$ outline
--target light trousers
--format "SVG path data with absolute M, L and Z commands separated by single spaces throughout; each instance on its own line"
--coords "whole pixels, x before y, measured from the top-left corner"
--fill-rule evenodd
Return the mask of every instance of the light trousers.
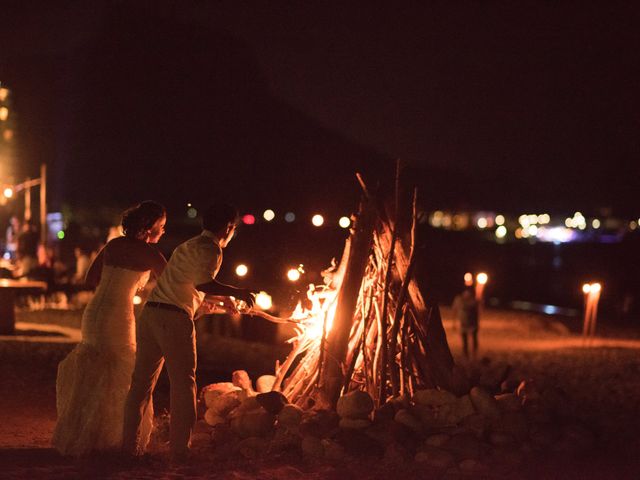
M 136 360 L 131 383 L 125 406 L 123 437 L 123 451 L 136 455 L 142 454 L 140 443 L 140 428 L 145 407 L 150 399 L 162 368 L 166 364 L 170 385 L 170 447 L 172 455 L 180 455 L 188 452 L 191 433 L 196 421 L 196 385 L 195 374 L 197 361 L 194 323 L 186 314 L 148 306 L 143 309 L 137 323 L 137 343 Z

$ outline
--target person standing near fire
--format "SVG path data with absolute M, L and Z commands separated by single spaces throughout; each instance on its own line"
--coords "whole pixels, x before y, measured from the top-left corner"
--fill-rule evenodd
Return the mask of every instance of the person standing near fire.
M 478 345 L 479 313 L 480 309 L 479 301 L 476 298 L 473 286 L 466 286 L 464 290 L 454 298 L 452 308 L 457 326 L 461 334 L 463 351 L 465 357 L 469 358 L 469 352 L 468 337 L 471 336 L 473 344 L 473 357 L 477 355 Z
M 140 428 L 145 408 L 155 387 L 159 375 L 165 361 L 170 383 L 170 446 L 172 461 L 183 462 L 188 456 L 191 433 L 196 421 L 196 348 L 194 316 L 205 300 L 214 299 L 217 304 L 222 303 L 229 311 L 236 311 L 236 304 L 230 297 L 244 301 L 249 309 L 254 305 L 254 291 L 221 284 L 215 279 L 222 262 L 222 253 L 233 237 L 239 218 L 236 208 L 227 204 L 215 204 L 207 209 L 202 216 L 202 233 L 177 246 L 140 315 L 138 322 L 137 352 L 132 381 L 125 407 L 123 438 L 123 453 L 128 456 L 138 456 L 144 454 L 144 446 L 140 442 Z

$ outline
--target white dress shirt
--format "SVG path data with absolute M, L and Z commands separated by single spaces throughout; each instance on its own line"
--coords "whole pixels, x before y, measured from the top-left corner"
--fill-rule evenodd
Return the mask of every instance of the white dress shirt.
M 149 301 L 171 304 L 185 310 L 193 318 L 196 311 L 204 300 L 206 294 L 196 289 L 197 285 L 208 283 L 216 277 L 222 262 L 222 250 L 219 244 L 219 239 L 211 232 L 204 229 L 201 234 L 182 243 L 175 249 L 148 300 Z

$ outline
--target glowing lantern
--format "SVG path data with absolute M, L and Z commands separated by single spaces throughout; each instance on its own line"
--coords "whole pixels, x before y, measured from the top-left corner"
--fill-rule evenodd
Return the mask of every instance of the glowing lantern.
M 237 276 L 242 277 L 246 276 L 248 272 L 248 267 L 244 264 L 240 264 L 236 266 L 235 272 Z
M 258 307 L 263 310 L 269 310 L 272 306 L 272 297 L 264 291 L 260 291 L 256 296 L 255 302 Z

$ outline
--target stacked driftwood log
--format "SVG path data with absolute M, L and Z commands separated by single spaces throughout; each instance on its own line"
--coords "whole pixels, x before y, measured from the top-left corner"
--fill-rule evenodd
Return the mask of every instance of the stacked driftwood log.
M 305 408 L 313 406 L 335 407 L 338 397 L 352 390 L 368 391 L 376 406 L 384 404 L 387 398 L 413 392 L 417 389 L 441 387 L 450 390 L 458 389 L 453 379 L 453 363 L 437 306 L 428 306 L 420 290 L 414 274 L 416 256 L 415 252 L 416 196 L 414 191 L 413 201 L 404 207 L 411 221 L 403 228 L 398 220 L 401 205 L 396 205 L 394 218 L 388 213 L 391 209 L 368 191 L 362 182 L 363 198 L 339 267 L 326 278 L 327 288 L 334 292 L 324 300 L 335 305 L 323 306 L 326 313 L 336 309 L 331 328 L 324 324 L 320 341 L 315 348 L 298 344 L 288 359 L 276 371 L 276 384 L 290 401 Z M 289 371 L 294 360 L 299 360 L 296 367 Z M 328 313 L 323 320 L 327 323 Z

